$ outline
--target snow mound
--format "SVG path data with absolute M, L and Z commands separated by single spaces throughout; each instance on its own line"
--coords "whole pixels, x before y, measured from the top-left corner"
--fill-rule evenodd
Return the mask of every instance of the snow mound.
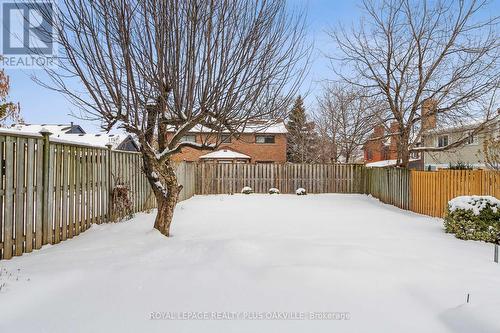
M 251 187 L 247 186 L 245 186 L 241 191 L 242 194 L 249 194 L 253 193 L 253 189 Z
M 268 192 L 270 194 L 280 194 L 280 193 L 279 189 L 275 188 L 270 188 Z
M 296 194 L 299 195 L 306 195 L 307 193 L 305 189 L 303 188 L 299 188 L 296 190 Z
M 472 196 L 460 196 L 453 199 L 448 202 L 448 205 L 451 212 L 459 209 L 468 210 L 472 211 L 474 215 L 480 215 L 480 212 L 489 204 L 494 212 L 496 213 L 500 206 L 500 200 L 492 196 L 482 196 L 474 195 Z

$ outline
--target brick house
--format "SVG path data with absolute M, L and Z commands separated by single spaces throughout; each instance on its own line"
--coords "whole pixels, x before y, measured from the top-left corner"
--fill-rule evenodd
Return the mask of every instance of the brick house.
M 397 142 L 398 138 L 396 135 L 392 135 L 389 133 L 397 133 L 399 129 L 397 121 L 390 124 L 390 131 L 387 135 L 385 132 L 385 128 L 383 125 L 379 125 L 375 126 L 373 132 L 370 136 L 369 140 L 365 142 L 363 147 L 364 155 L 364 160 L 365 164 L 387 160 L 397 159 Z
M 199 162 L 238 163 L 286 163 L 287 131 L 284 122 L 280 120 L 271 123 L 267 121 L 257 122 L 253 122 L 245 127 L 244 132 L 235 137 L 228 134 L 222 134 L 221 140 L 222 142 L 216 151 L 206 150 L 199 150 L 188 147 L 183 148 L 181 152 L 172 156 L 172 160 L 177 161 Z M 185 141 L 195 142 L 199 143 L 203 142 L 212 143 L 216 141 L 216 134 L 201 126 L 196 126 L 193 130 L 186 134 L 183 139 Z M 167 138 L 173 134 L 173 130 L 167 134 Z

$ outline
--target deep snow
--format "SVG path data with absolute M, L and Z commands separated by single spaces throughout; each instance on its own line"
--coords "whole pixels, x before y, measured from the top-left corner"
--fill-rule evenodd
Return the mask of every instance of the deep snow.
M 198 196 L 178 204 L 171 236 L 168 240 L 152 229 L 154 214 L 138 214 L 134 220 L 116 224 L 97 225 L 74 239 L 7 261 L 0 261 L 0 285 L 5 284 L 0 293 L 0 332 L 230 332 L 477 332 L 500 332 L 500 265 L 492 262 L 493 249 L 491 244 L 459 240 L 442 232 L 442 221 L 400 210 L 363 195 L 253 195 Z M 150 320 L 151 312 L 189 312 L 193 311 L 220 312 L 350 312 L 350 320 L 222 321 Z M 465 304 L 468 292 L 471 303 Z

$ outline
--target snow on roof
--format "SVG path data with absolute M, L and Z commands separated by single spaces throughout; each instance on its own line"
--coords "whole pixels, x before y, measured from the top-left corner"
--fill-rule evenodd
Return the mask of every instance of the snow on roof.
M 86 134 L 67 134 L 51 135 L 51 139 L 57 139 L 65 142 L 72 143 L 70 142 L 95 146 L 105 148 L 110 144 L 112 149 L 116 149 L 128 138 L 132 136 L 124 133 L 114 134 L 103 133 L 93 134 Z
M 23 135 L 35 137 L 42 137 L 42 135 L 38 132 L 32 132 L 22 131 L 22 132 L 18 130 L 10 128 L 2 128 L 4 127 L 0 128 L 0 134 L 4 134 L 7 135 L 11 134 L 16 135 L 22 134 Z
M 111 149 L 117 149 L 129 136 L 135 143 L 135 141 L 131 135 L 124 133 L 113 134 L 105 133 L 90 134 L 88 133 L 84 134 L 72 133 L 67 134 L 59 131 L 58 135 L 55 133 L 50 135 L 50 141 L 54 142 L 74 144 L 103 148 L 107 148 L 106 145 L 111 144 Z M 62 125 L 49 125 L 48 127 L 40 125 L 27 125 L 30 127 L 24 127 L 19 128 L 15 127 L 4 128 L 0 128 L 0 134 L 10 135 L 8 134 L 20 135 L 18 134 L 34 137 L 43 137 L 40 133 L 42 129 L 47 130 L 52 133 L 51 126 L 64 126 Z
M 390 160 L 385 160 L 374 162 L 368 163 L 364 165 L 367 167 L 383 167 L 394 166 L 397 164 L 397 160 L 396 159 L 392 159 Z M 410 159 L 410 162 L 416 161 L 419 159 Z
M 216 151 L 200 156 L 200 159 L 250 159 L 251 157 L 247 155 L 227 149 L 224 149 Z
M 69 124 L 17 124 L 10 127 L 9 130 L 14 130 L 23 133 L 39 133 L 43 129 L 47 130 L 53 134 L 64 134 L 75 126 L 80 126 Z
M 432 134 L 448 133 L 455 132 L 460 132 L 469 130 L 473 130 L 477 128 L 487 122 L 486 120 L 482 119 L 473 119 L 467 118 L 465 119 L 461 119 L 457 121 L 450 123 L 440 123 L 434 128 L 428 130 L 427 133 Z M 487 126 L 493 126 L 500 121 L 500 120 L 494 120 Z
M 285 134 L 288 132 L 286 128 L 285 123 L 281 120 L 279 121 L 273 120 L 271 121 L 248 122 L 244 129 L 235 132 L 242 133 L 251 133 L 274 134 Z M 210 133 L 215 131 L 207 127 L 200 125 L 196 125 L 188 132 L 205 133 Z M 175 127 L 170 126 L 167 131 L 171 132 L 175 132 Z M 227 130 L 222 132 L 228 132 Z

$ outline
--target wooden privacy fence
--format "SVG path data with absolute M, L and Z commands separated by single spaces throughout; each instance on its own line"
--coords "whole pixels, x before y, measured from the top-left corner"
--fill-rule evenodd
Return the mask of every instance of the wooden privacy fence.
M 496 171 L 471 170 L 455 170 L 421 171 L 410 170 L 399 168 L 367 168 L 364 175 L 365 193 L 373 196 L 386 203 L 418 213 L 438 217 L 444 217 L 448 201 L 458 196 L 465 195 L 489 195 L 500 198 L 500 172 Z
M 196 181 L 196 194 L 218 194 L 239 193 L 244 186 L 249 186 L 257 193 L 267 193 L 270 188 L 278 188 L 281 193 L 295 193 L 297 188 L 304 188 L 310 193 L 363 193 L 362 172 L 364 168 L 362 165 L 350 164 L 251 164 L 226 164 L 202 163 L 197 166 Z
M 396 168 L 366 168 L 364 172 L 364 185 L 365 193 L 373 196 L 385 203 L 393 205 L 406 210 L 410 209 L 410 172 L 408 169 Z
M 0 259 L 6 259 L 40 248 L 45 244 L 55 244 L 75 236 L 89 228 L 91 224 L 109 222 L 112 208 L 111 192 L 118 184 L 129 188 L 132 213 L 150 209 L 156 206 L 155 199 L 147 180 L 142 171 L 142 161 L 139 153 L 116 151 L 109 149 L 52 140 L 47 136 L 34 136 L 14 134 L 0 134 Z M 176 166 L 180 182 L 184 187 L 179 200 L 187 199 L 195 193 L 194 179 L 195 166 L 182 163 Z
M 455 197 L 463 195 L 489 195 L 500 198 L 500 172 L 496 171 L 470 170 L 440 170 L 435 172 L 419 171 L 412 171 L 410 184 L 411 192 L 411 205 L 410 209 L 415 212 L 436 217 L 443 217 L 447 206 L 448 201 Z
M 156 204 L 154 196 L 142 169 L 142 161 L 139 153 L 126 152 L 53 140 L 49 136 L 12 134 L 0 134 L 0 259 L 5 259 L 40 248 L 43 244 L 55 244 L 75 236 L 89 228 L 92 223 L 110 222 L 113 210 L 111 198 L 112 190 L 119 185 L 129 188 L 133 213 L 153 208 Z M 413 171 L 397 168 L 366 168 L 362 165 L 348 164 L 242 164 L 187 163 L 183 162 L 176 165 L 176 172 L 179 183 L 183 185 L 179 200 L 185 200 L 196 194 L 216 194 L 239 193 L 244 186 L 250 186 L 258 193 L 267 193 L 270 188 L 276 187 L 283 193 L 295 193 L 296 189 L 302 187 L 310 193 L 361 193 L 370 194 L 384 202 L 419 213 L 441 217 L 449 200 L 460 195 L 489 195 L 500 197 L 500 172 L 486 171 L 460 171 L 444 170 L 435 172 Z

